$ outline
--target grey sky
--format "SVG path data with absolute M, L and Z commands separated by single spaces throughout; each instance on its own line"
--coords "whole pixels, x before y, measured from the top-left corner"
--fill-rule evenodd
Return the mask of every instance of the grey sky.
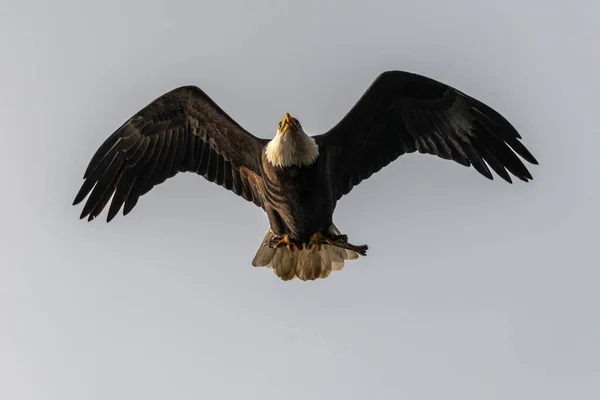
M 600 149 L 597 121 L 600 65 L 598 7 L 595 1 L 466 1 L 211 1 L 0 1 L 0 161 L 4 174 L 1 204 L 3 241 L 0 271 L 0 398 L 13 400 L 228 399 L 599 399 L 600 349 L 598 246 Z M 262 210 L 193 174 L 176 176 L 141 198 L 133 212 L 106 225 L 104 212 L 94 224 L 78 220 L 81 207 L 71 207 L 89 159 L 100 144 L 131 115 L 163 92 L 184 84 L 197 84 L 244 127 L 263 137 L 273 137 L 278 120 L 289 110 L 310 133 L 320 133 L 338 122 L 381 70 L 402 69 L 425 74 L 461 89 L 497 109 L 517 127 L 541 166 L 530 168 L 535 180 L 528 184 L 486 180 L 474 170 L 426 155 L 406 155 L 353 190 L 337 207 L 334 222 L 353 242 L 370 244 L 370 254 L 320 282 L 281 282 L 271 271 L 249 265 L 268 225 Z

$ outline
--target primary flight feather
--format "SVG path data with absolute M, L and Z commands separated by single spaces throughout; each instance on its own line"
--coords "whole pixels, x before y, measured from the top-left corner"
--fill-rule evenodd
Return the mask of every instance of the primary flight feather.
M 270 267 L 282 279 L 312 280 L 329 276 L 331 271 L 340 270 L 346 261 L 366 254 L 367 246 L 352 245 L 333 223 L 333 215 L 337 201 L 354 187 L 404 154 L 417 152 L 434 155 L 467 166 L 472 166 L 485 177 L 493 179 L 490 169 L 511 184 L 511 175 L 525 182 L 533 178 L 521 159 L 533 164 L 538 162 L 521 142 L 519 133 L 504 117 L 487 105 L 448 85 L 424 76 L 402 71 L 388 71 L 379 75 L 351 110 L 328 132 L 314 136 L 307 135 L 298 120 L 287 113 L 279 123 L 273 140 L 256 137 L 240 126 L 200 89 L 194 86 L 180 87 L 160 96 L 129 119 L 102 144 L 92 158 L 84 174 L 84 181 L 73 202 L 78 205 L 87 197 L 80 217 L 94 220 L 112 199 L 106 217 L 110 222 L 122 208 L 125 216 L 135 207 L 140 197 L 159 184 L 181 172 L 193 172 L 227 189 L 266 211 L 270 226 L 253 260 L 252 265 Z

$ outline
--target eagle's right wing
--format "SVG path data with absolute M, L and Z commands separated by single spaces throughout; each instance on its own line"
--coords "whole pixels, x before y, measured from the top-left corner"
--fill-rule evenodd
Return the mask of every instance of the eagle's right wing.
M 446 84 L 424 76 L 404 71 L 388 71 L 379 75 L 350 111 L 328 132 L 314 137 L 322 151 L 326 151 L 331 162 L 331 172 L 334 192 L 337 199 L 351 191 L 354 187 L 404 154 L 416 153 L 429 154 L 467 166 L 472 166 L 485 177 L 493 179 L 489 167 L 508 183 L 512 182 L 509 173 L 526 182 L 533 177 L 518 156 L 533 164 L 537 164 L 537 160 L 521 142 L 521 136 L 511 124 L 495 110 L 478 100 Z
M 127 215 L 136 204 L 139 198 L 157 185 L 180 172 L 193 172 L 203 176 L 208 180 L 222 186 L 258 206 L 263 208 L 262 183 L 260 172 L 261 151 L 267 140 L 255 137 L 241 127 L 199 88 L 194 86 L 185 86 L 173 90 L 159 97 L 142 109 L 127 121 L 102 144 L 92 158 L 84 175 L 84 181 L 74 201 L 74 205 L 78 204 L 89 194 L 81 214 L 81 218 L 95 219 L 113 197 L 107 216 L 107 222 L 113 219 L 123 205 L 123 215 Z

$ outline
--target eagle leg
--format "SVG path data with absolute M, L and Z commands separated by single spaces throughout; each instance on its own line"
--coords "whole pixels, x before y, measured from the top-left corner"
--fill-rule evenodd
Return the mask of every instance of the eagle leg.
M 368 249 L 368 245 L 355 245 L 345 242 L 334 242 L 333 245 L 346 249 L 353 251 L 363 256 L 366 256 L 366 252 Z
M 348 236 L 344 234 L 339 234 L 341 235 L 332 235 L 331 238 L 333 241 L 340 240 L 344 242 L 347 242 L 348 238 Z
M 302 244 L 290 238 L 288 234 L 285 234 L 281 237 L 275 237 L 271 240 L 270 245 L 273 248 L 278 248 L 283 246 L 287 246 L 288 250 L 291 252 L 295 246 L 298 250 L 302 250 Z
M 361 255 L 366 256 L 366 252 L 368 249 L 368 245 L 354 245 L 347 242 L 348 236 L 343 234 L 327 236 L 320 232 L 315 232 L 311 237 L 307 246 L 308 249 L 316 245 L 318 250 L 320 250 L 323 244 L 327 244 L 338 247 L 350 250 L 355 252 Z

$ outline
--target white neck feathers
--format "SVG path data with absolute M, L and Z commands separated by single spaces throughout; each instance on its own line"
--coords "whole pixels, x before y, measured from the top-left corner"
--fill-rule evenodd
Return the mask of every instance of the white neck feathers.
M 314 163 L 319 154 L 319 149 L 314 139 L 302 132 L 287 134 L 277 134 L 275 138 L 268 143 L 265 150 L 267 160 L 275 167 L 306 166 Z

